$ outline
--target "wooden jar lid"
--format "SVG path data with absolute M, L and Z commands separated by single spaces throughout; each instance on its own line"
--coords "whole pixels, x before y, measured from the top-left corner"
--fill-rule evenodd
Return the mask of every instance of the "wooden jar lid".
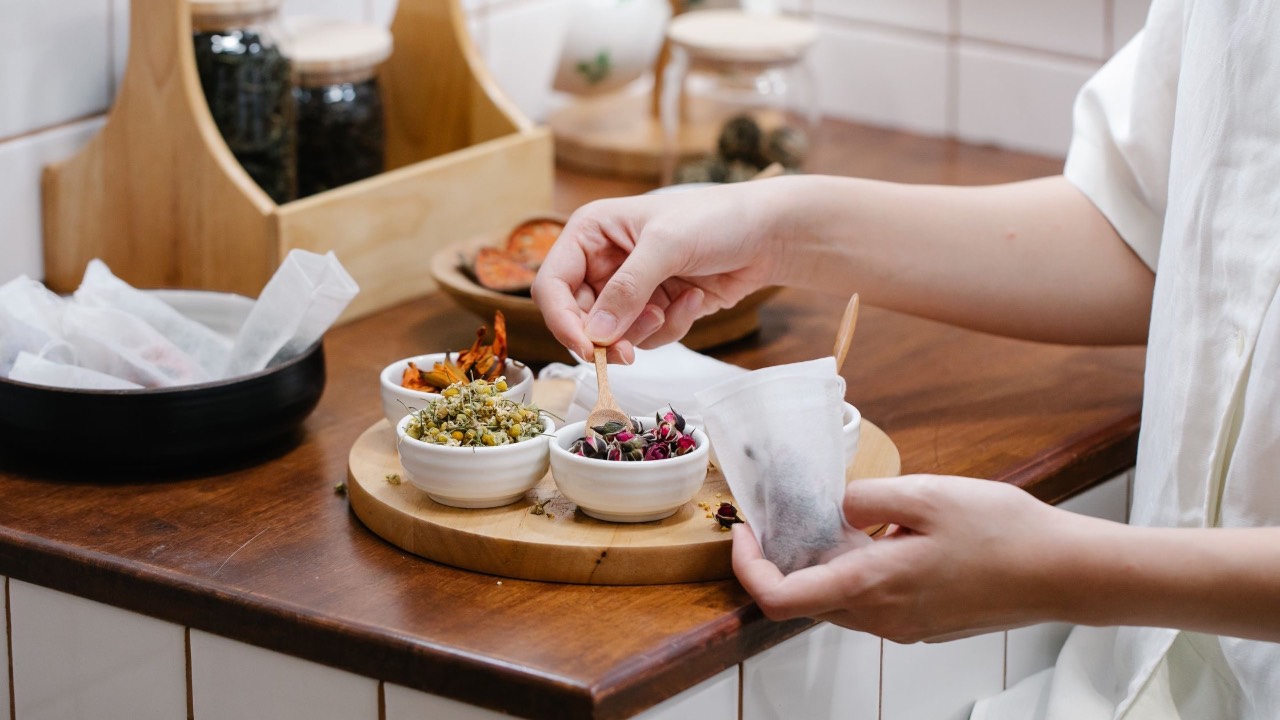
M 673 19 L 668 28 L 667 36 L 671 42 L 685 49 L 696 59 L 726 62 L 771 63 L 798 60 L 813 45 L 817 37 L 817 27 L 811 22 L 783 16 L 748 13 L 736 10 L 704 10 L 684 13 Z
M 291 17 L 286 19 L 287 41 L 286 53 L 289 57 L 299 84 L 310 85 L 337 82 L 353 82 L 372 77 L 377 66 L 391 54 L 393 41 L 390 32 L 381 26 L 327 18 Z
M 277 12 L 283 0 L 188 0 L 194 21 L 205 25 L 211 21 L 236 22 L 256 19 Z

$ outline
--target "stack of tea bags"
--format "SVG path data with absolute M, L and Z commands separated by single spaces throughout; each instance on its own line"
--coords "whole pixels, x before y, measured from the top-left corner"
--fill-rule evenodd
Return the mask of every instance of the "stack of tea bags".
M 845 467 L 841 435 L 844 380 L 837 374 L 834 358 L 828 358 L 761 369 L 696 393 L 706 430 L 731 491 L 766 557 L 786 574 L 821 562 L 872 541 L 865 534 L 848 525 L 843 514 Z
M 136 289 L 114 276 L 104 263 L 95 259 L 89 264 L 80 288 L 69 298 L 60 297 L 24 275 L 0 287 L 0 375 L 20 382 L 80 389 L 136 389 L 187 385 L 247 375 L 296 356 L 321 338 L 358 291 L 358 287 L 333 254 L 322 255 L 294 249 L 276 271 L 234 336 L 225 334 L 184 315 L 152 293 Z

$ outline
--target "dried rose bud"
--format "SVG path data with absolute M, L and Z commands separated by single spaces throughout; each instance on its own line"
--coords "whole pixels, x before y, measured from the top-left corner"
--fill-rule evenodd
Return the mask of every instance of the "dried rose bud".
M 622 430 L 615 435 L 614 439 L 622 443 L 626 443 L 637 436 L 633 433 L 626 430 Z
M 696 442 L 692 436 L 686 435 L 681 435 L 676 442 L 677 446 L 677 455 L 682 455 L 693 451 L 696 446 Z
M 622 451 L 620 447 L 611 444 L 608 449 L 606 459 L 612 461 L 618 461 L 622 460 Z
M 715 518 L 722 528 L 727 528 L 736 523 L 742 523 L 743 521 L 738 515 L 736 507 L 730 503 L 726 502 L 722 502 L 717 510 L 715 514 Z
M 671 424 L 667 423 L 662 423 L 651 431 L 653 436 L 653 441 L 666 443 L 676 440 L 681 433 Z
M 652 444 L 644 451 L 644 460 L 651 460 L 666 459 L 671 456 L 666 444 Z
M 603 425 L 592 428 L 596 433 L 607 438 L 613 436 L 626 429 L 626 425 L 617 421 L 609 421 Z
M 668 413 L 664 414 L 660 420 L 659 424 L 664 421 L 673 425 L 677 431 L 683 432 L 686 426 L 686 422 L 684 417 L 672 409 Z

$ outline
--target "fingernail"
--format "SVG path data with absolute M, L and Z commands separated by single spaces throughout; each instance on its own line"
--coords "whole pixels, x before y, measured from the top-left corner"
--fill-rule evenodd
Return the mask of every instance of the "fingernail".
M 617 327 L 617 320 L 614 315 L 606 311 L 598 311 L 589 316 L 585 329 L 588 339 L 599 344 L 609 343 L 612 339 Z

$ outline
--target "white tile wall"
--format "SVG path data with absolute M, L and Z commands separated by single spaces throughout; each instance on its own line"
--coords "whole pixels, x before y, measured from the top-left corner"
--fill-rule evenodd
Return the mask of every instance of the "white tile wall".
M 1052 56 L 1031 56 L 1019 51 L 962 40 L 958 48 L 957 75 L 958 101 L 956 135 L 963 140 L 1052 155 L 1063 155 L 1071 137 L 1071 111 L 1077 91 L 1099 66 L 1099 62 Z
M 0 234 L 0 283 L 22 274 L 36 278 L 43 278 L 43 266 L 41 233 L 40 176 L 44 165 L 70 156 L 93 136 L 103 123 L 101 117 L 0 143 L 0 213 L 4 229 Z
M 948 86 L 947 47 L 944 39 L 923 37 L 894 31 L 873 30 L 847 25 L 823 26 L 811 61 L 816 71 L 823 111 L 833 116 L 879 125 L 897 127 L 927 134 L 939 135 L 947 133 L 947 108 Z
M 742 720 L 790 720 L 795 717 L 816 720 L 873 719 L 879 716 L 881 641 L 878 637 L 823 623 L 814 628 L 744 662 L 743 667 Z
M 9 672 L 9 655 L 7 621 L 8 613 L 7 597 L 9 579 L 4 577 L 0 577 L 0 618 L 0 720 L 12 720 L 9 701 L 10 695 Z
M 183 627 L 19 581 L 10 581 L 9 601 L 12 629 L 13 693 L 16 717 L 25 720 L 97 720 L 101 718 L 128 718 L 132 720 L 169 720 L 186 716 L 185 648 Z
M 101 112 L 108 106 L 111 92 L 109 42 L 110 0 L 58 0 L 54 2 L 34 2 L 30 0 L 0 0 L 0 88 L 4 89 L 0 104 L 0 139 Z
M 1057 52 L 1094 59 L 1102 59 L 1106 51 L 1105 30 L 1109 19 L 1106 12 L 1108 3 L 1104 0 L 1072 0 L 1068 2 L 1009 2 L 1005 0 L 959 0 L 958 32 L 964 37 L 990 40 L 1013 45 Z
M 739 720 L 739 666 L 733 666 L 701 683 L 635 716 L 636 720 Z
M 820 16 L 827 16 L 921 30 L 939 34 L 947 34 L 951 29 L 950 0 L 813 0 L 813 12 Z
M 378 681 L 315 663 L 196 630 L 190 630 L 190 661 L 191 691 L 194 716 L 200 720 L 242 720 L 246 718 L 272 718 L 276 720 L 378 720 Z
M 904 645 L 884 641 L 881 717 L 885 720 L 966 720 L 976 699 L 996 695 L 1003 687 L 1004 633 L 993 633 L 945 643 Z

